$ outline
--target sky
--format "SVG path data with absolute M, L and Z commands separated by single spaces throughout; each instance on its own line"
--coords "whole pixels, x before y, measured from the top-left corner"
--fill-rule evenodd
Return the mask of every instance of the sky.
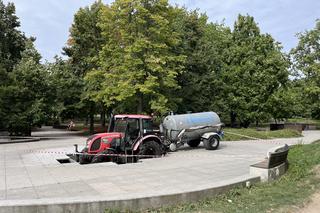
M 200 12 L 207 14 L 211 22 L 225 23 L 227 26 L 232 27 L 239 13 L 244 15 L 248 14 L 254 17 L 262 32 L 271 34 L 277 41 L 281 43 L 285 52 L 296 46 L 298 41 L 296 34 L 314 28 L 316 19 L 320 19 L 320 0 L 252 0 L 168 0 L 172 4 L 177 4 L 185 7 L 189 9 L 199 9 Z M 16 13 L 20 20 L 21 26 L 21 30 L 28 36 L 32 36 L 37 38 L 35 43 L 38 50 L 43 58 L 42 62 L 46 60 L 51 61 L 55 55 L 61 56 L 62 49 L 66 44 L 69 34 L 69 29 L 73 21 L 73 16 L 80 7 L 84 7 L 92 4 L 95 0 L 3 0 L 5 3 L 12 2 L 16 5 Z M 104 0 L 105 3 L 110 3 L 112 0 Z

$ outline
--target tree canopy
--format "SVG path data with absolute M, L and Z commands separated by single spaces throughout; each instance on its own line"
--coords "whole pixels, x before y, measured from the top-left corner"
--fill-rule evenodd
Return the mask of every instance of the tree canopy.
M 180 113 L 210 111 L 216 111 L 225 123 L 247 127 L 253 123 L 257 124 L 272 119 L 276 121 L 297 116 L 319 118 L 320 112 L 320 21 L 316 21 L 315 28 L 299 34 L 299 44 L 291 50 L 290 55 L 283 52 L 281 45 L 270 34 L 261 32 L 259 25 L 252 16 L 239 14 L 232 28 L 220 23 L 209 22 L 207 16 L 198 11 L 170 5 L 167 0 L 116 0 L 109 5 L 99 1 L 80 9 L 75 13 L 67 44 L 63 49 L 66 58 L 55 57 L 53 62 L 41 63 L 41 56 L 34 47 L 35 38 L 28 38 L 19 29 L 20 25 L 13 3 L 5 4 L 0 0 L 0 117 L 0 129 L 6 128 L 13 133 L 26 132 L 30 134 L 31 127 L 47 123 L 60 123 L 63 119 L 84 118 L 89 121 L 93 133 L 94 115 L 100 112 L 103 125 L 106 112 L 127 113 L 154 113 L 163 116 L 171 111 Z
M 305 108 L 314 118 L 320 119 L 320 20 L 317 20 L 315 28 L 306 32 L 298 34 L 299 42 L 296 48 L 292 49 L 291 53 L 293 58 L 294 65 L 294 69 L 300 73 L 301 77 L 304 81 L 302 88 L 301 88 L 305 96 L 304 100 L 305 102 Z

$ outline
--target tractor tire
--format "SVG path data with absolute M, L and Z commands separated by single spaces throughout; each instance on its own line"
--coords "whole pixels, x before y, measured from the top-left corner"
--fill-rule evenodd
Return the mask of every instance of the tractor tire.
M 146 158 L 151 158 L 152 155 L 157 156 L 163 155 L 162 154 L 162 149 L 161 145 L 154 141 L 147 141 L 140 145 L 138 155 L 149 155 L 145 157 L 141 156 L 139 156 L 139 159 Z
M 95 155 L 92 160 L 91 163 L 95 163 L 108 162 L 113 162 L 116 157 L 114 156 L 97 155 L 96 155 Z M 100 154 L 115 154 L 115 152 L 111 150 L 107 149 L 108 150 L 105 150 L 101 152 L 97 153 Z
M 200 139 L 195 139 L 197 140 L 192 140 L 187 142 L 187 144 L 191 147 L 198 147 L 198 146 L 200 143 L 201 142 Z
M 79 164 L 86 164 L 91 163 L 91 156 L 85 154 L 88 152 L 88 148 L 84 148 L 81 152 L 81 154 L 79 156 Z
M 205 149 L 210 150 L 215 150 L 219 147 L 220 139 L 217 135 L 213 135 L 211 136 L 207 139 L 203 139 L 203 142 Z

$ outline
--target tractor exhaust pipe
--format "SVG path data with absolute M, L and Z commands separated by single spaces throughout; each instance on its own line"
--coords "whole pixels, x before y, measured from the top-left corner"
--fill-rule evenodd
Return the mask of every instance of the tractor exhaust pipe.
M 78 154 L 78 144 L 74 144 L 76 154 L 77 152 Z
M 78 148 L 78 144 L 74 144 L 75 150 L 75 155 L 74 153 L 76 162 L 79 162 L 79 156 L 78 152 L 79 154 Z

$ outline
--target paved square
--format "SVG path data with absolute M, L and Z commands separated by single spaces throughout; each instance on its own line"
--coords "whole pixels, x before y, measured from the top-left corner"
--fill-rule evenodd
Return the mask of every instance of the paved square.
M 42 141 L 26 143 L 6 144 L 0 144 L 0 207 L 14 202 L 41 203 L 44 199 L 53 203 L 57 200 L 70 201 L 74 199 L 103 199 L 108 200 L 125 199 L 181 193 L 198 190 L 221 185 L 240 177 L 249 175 L 249 165 L 261 160 L 265 157 L 268 149 L 283 144 L 310 143 L 320 138 L 320 131 L 312 131 L 304 132 L 304 138 L 227 142 L 222 142 L 218 150 L 212 151 L 205 150 L 200 144 L 199 148 L 191 149 L 187 147 L 161 158 L 153 159 L 146 159 L 139 163 L 119 165 L 112 163 L 105 163 L 85 165 L 74 163 L 61 164 L 55 159 L 66 157 L 62 152 L 73 152 L 75 143 L 81 145 L 85 144 L 85 138 L 74 135 L 69 135 L 67 131 L 49 130 L 34 133 L 36 135 L 49 138 Z

